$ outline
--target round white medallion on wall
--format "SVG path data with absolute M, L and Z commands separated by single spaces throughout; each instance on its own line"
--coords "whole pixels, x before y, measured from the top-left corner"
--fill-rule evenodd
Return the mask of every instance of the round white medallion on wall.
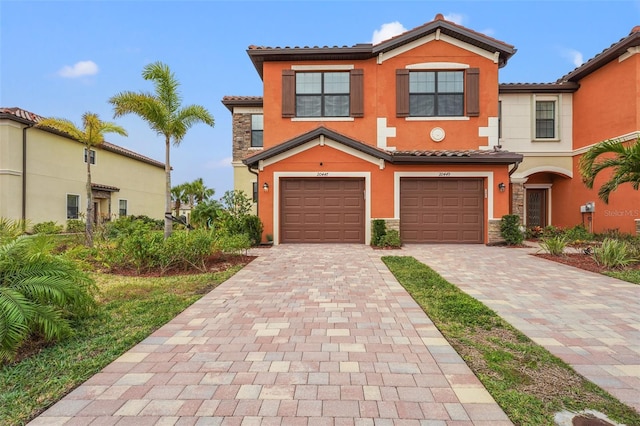
M 431 139 L 435 142 L 441 142 L 445 137 L 445 132 L 442 128 L 438 127 L 436 127 L 431 130 L 430 135 Z

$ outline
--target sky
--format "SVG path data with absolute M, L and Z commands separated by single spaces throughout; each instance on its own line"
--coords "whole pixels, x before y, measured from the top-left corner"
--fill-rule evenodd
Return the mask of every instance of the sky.
M 578 1 L 416 1 L 242 1 L 141 1 L 40 1 L 0 0 L 0 106 L 21 108 L 42 116 L 66 118 L 81 126 L 81 115 L 88 111 L 97 113 L 103 121 L 113 121 L 127 130 L 128 137 L 108 134 L 106 140 L 164 163 L 164 138 L 155 134 L 138 116 L 129 115 L 115 119 L 108 99 L 120 91 L 153 91 L 153 85 L 141 77 L 143 66 L 160 60 L 168 65 L 180 83 L 183 105 L 199 104 L 208 109 L 215 118 L 214 128 L 199 123 L 191 128 L 179 146 L 171 148 L 172 186 L 202 177 L 206 186 L 215 190 L 215 199 L 233 188 L 231 112 L 220 102 L 225 95 L 262 96 L 262 82 L 246 52 L 248 46 L 349 46 L 361 43 L 375 43 L 431 21 L 439 12 L 451 21 L 515 46 L 517 52 L 500 71 L 500 83 L 534 83 L 553 82 L 629 34 L 634 26 L 640 25 L 640 0 Z

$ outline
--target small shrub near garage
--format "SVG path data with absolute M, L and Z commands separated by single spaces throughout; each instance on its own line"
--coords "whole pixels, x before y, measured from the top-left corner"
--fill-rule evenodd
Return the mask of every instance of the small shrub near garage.
M 380 244 L 382 247 L 393 248 L 398 248 L 402 246 L 399 231 L 395 230 L 388 230 L 382 239 Z
M 562 235 L 555 235 L 557 236 L 546 237 L 542 238 L 539 243 L 541 249 L 552 255 L 557 256 L 562 255 L 567 244 L 568 240 L 566 236 Z
M 521 229 L 520 221 L 520 217 L 517 215 L 504 215 L 501 220 L 500 227 L 501 236 L 505 240 L 507 244 L 512 245 L 517 245 L 521 244 L 524 240 L 524 235 Z
M 634 258 L 634 254 L 632 249 L 626 241 L 610 238 L 606 238 L 602 243 L 600 247 L 595 247 L 593 250 L 593 259 L 599 264 L 609 268 L 622 268 L 638 260 Z
M 383 239 L 386 234 L 386 222 L 382 219 L 374 219 L 372 222 L 372 232 L 371 245 L 378 247 L 381 246 Z
M 72 219 L 73 220 L 68 220 L 66 226 L 66 232 L 71 233 L 80 233 L 85 232 L 86 227 L 86 223 L 84 221 L 80 220 Z

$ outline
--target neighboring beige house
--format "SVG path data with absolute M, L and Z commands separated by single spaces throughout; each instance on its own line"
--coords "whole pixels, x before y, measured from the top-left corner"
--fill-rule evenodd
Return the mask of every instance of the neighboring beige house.
M 87 172 L 86 161 L 91 161 L 91 168 L 94 204 L 94 221 L 102 221 L 128 215 L 144 215 L 161 220 L 164 215 L 165 179 L 164 164 L 113 144 L 107 142 L 88 153 L 82 144 L 57 132 L 33 127 L 42 117 L 19 108 L 0 108 L 0 217 L 14 220 L 25 219 L 32 225 L 50 220 L 62 225 L 71 219 L 83 219 L 86 214 L 86 186 Z
M 257 176 L 249 171 L 248 167 L 244 164 L 242 160 L 263 150 L 263 98 L 256 96 L 225 96 L 221 102 L 232 112 L 233 132 L 233 158 L 232 162 L 234 173 L 234 190 L 243 190 L 245 194 L 253 199 L 253 214 L 257 214 L 257 202 L 259 195 Z

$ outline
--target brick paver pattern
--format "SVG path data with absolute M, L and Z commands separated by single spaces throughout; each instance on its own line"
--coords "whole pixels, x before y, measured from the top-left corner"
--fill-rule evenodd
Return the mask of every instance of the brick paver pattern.
M 488 247 L 477 245 L 458 246 L 446 245 L 417 245 L 404 248 L 402 255 L 412 255 L 438 272 L 446 279 L 494 310 L 509 323 L 573 367 L 576 371 L 620 400 L 640 411 L 640 286 L 603 275 L 585 271 L 533 256 L 535 249 Z
M 356 426 L 417 425 L 430 426 L 453 425 L 511 425 L 509 419 L 425 314 L 393 277 L 380 260 L 381 253 L 363 245 L 285 245 L 256 251 L 260 257 L 72 392 L 33 421 L 31 425 L 314 425 L 352 425 Z

